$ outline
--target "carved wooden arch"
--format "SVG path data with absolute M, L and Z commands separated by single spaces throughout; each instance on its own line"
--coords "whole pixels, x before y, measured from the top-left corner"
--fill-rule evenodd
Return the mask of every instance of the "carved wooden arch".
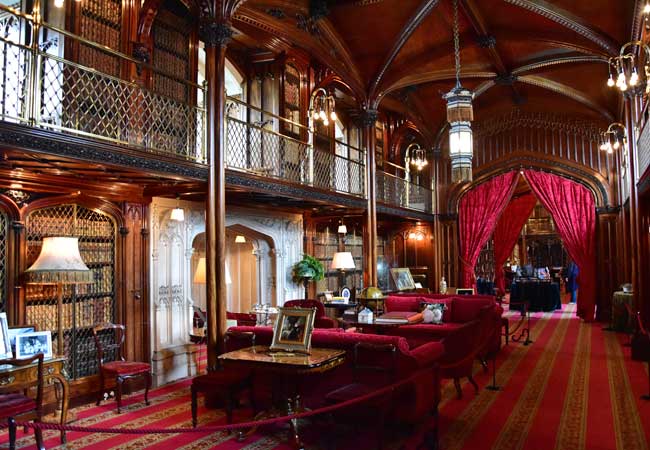
M 21 220 L 25 220 L 30 213 L 36 210 L 66 204 L 75 204 L 103 214 L 111 216 L 115 221 L 118 228 L 123 228 L 125 224 L 123 212 L 119 206 L 104 199 L 93 197 L 79 192 L 78 194 L 49 197 L 37 200 L 22 207 L 20 211 Z
M 146 46 L 150 51 L 152 46 L 152 38 L 151 34 L 153 29 L 153 25 L 162 4 L 162 0 L 145 0 L 140 10 L 137 28 L 137 42 Z M 188 10 L 188 14 L 192 17 L 200 17 L 200 9 L 196 2 L 187 0 L 179 0 Z
M 20 221 L 20 208 L 13 199 L 3 194 L 0 194 L 0 210 L 6 214 L 8 219 L 12 221 Z
M 447 206 L 449 212 L 457 212 L 460 199 L 469 191 L 475 187 L 499 175 L 516 170 L 529 169 L 538 170 L 555 174 L 579 183 L 586 187 L 594 197 L 596 207 L 603 207 L 610 206 L 610 199 L 613 195 L 605 179 L 598 173 L 588 168 L 554 157 L 539 155 L 538 153 L 522 151 L 504 158 L 497 160 L 474 171 L 473 183 L 457 184 L 450 189 Z
M 333 85 L 337 85 L 343 88 L 349 93 L 354 96 L 360 106 L 363 102 L 363 99 L 356 98 L 357 94 L 353 88 L 342 78 L 338 74 L 330 73 L 316 84 L 309 94 L 310 95 L 318 89 L 323 88 L 327 90 L 327 88 Z
M 419 138 L 421 144 L 426 147 L 431 147 L 430 144 L 418 127 L 411 121 L 407 120 L 396 128 L 393 134 L 389 151 L 389 154 L 394 155 L 401 161 L 401 151 L 407 135 L 412 134 Z

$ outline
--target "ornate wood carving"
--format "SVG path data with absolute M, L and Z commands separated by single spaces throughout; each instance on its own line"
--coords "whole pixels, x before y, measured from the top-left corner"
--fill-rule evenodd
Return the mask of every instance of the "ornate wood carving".
M 597 31 L 583 22 L 578 18 L 564 10 L 543 0 L 505 0 L 509 3 L 528 10 L 540 15 L 559 24 L 579 34 L 597 44 L 604 49 L 611 55 L 618 54 L 619 47 L 612 38 Z

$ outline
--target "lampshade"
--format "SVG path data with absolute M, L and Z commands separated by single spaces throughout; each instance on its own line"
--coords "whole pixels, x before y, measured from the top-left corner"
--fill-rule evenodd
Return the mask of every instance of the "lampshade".
M 342 224 L 341 223 L 338 227 L 338 230 L 337 230 L 339 234 L 347 234 L 347 229 L 346 225 Z
M 181 208 L 177 207 L 172 210 L 170 218 L 175 221 L 182 222 L 184 221 L 184 210 Z
M 206 257 L 200 257 L 197 265 L 195 273 L 194 272 L 193 282 L 197 284 L 206 284 Z M 226 284 L 232 284 L 232 281 L 229 272 L 227 264 L 225 267 L 225 272 Z
M 77 237 L 45 237 L 43 240 L 41 250 L 37 260 L 26 271 L 31 281 L 38 282 L 87 282 L 91 280 L 92 276 L 91 272 L 82 259 L 79 250 Z
M 241 235 L 237 235 L 235 238 L 235 243 L 246 243 L 246 241 L 245 236 Z
M 338 252 L 334 254 L 331 265 L 331 268 L 341 270 L 354 269 L 355 267 L 354 260 L 350 252 Z

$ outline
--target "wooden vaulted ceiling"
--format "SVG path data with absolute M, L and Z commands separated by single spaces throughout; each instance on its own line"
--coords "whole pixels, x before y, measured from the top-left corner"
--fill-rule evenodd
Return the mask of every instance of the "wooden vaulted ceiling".
M 607 58 L 616 54 L 622 44 L 639 36 L 643 2 L 632 0 L 560 0 L 551 2 L 542 0 L 458 0 L 460 7 L 460 27 L 462 84 L 476 91 L 475 112 L 476 120 L 510 112 L 514 106 L 529 111 L 561 114 L 592 120 L 606 125 L 621 114 L 620 95 L 605 85 L 607 74 Z M 452 18 L 452 0 L 332 0 L 324 2 L 312 0 L 312 4 L 327 4 L 328 15 L 310 20 L 310 2 L 306 0 L 248 0 L 235 14 L 233 24 L 238 32 L 236 38 L 241 44 L 261 46 L 277 52 L 297 46 L 313 55 L 343 78 L 361 104 L 403 111 L 405 106 L 415 122 L 426 127 L 430 136 L 436 135 L 445 122 L 445 104 L 441 96 L 454 86 Z

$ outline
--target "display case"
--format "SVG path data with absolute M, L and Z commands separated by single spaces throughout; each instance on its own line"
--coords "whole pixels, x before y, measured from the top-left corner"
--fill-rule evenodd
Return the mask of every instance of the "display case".
M 321 227 L 317 228 L 314 245 L 314 256 L 321 261 L 325 270 L 325 278 L 317 283 L 315 291 L 319 294 L 326 291 L 337 292 L 341 286 L 340 281 L 341 275 L 338 270 L 331 270 L 331 264 L 334 253 L 341 251 L 347 251 L 352 253 L 356 269 L 345 272 L 345 276 L 344 285 L 351 289 L 361 289 L 363 286 L 363 239 L 360 233 L 353 229 L 350 233 L 342 236 L 337 233 L 337 226 L 328 226 Z

